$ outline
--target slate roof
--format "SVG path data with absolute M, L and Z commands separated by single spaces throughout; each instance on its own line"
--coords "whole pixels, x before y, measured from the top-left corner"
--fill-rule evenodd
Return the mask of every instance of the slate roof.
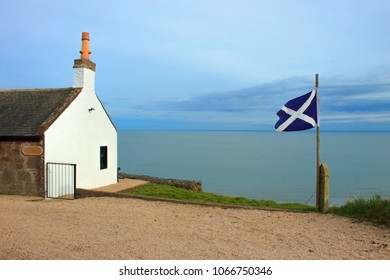
M 56 89 L 33 89 L 11 90 L 0 90 L 0 137 L 39 137 L 57 118 L 81 92 L 81 88 L 58 88 Z

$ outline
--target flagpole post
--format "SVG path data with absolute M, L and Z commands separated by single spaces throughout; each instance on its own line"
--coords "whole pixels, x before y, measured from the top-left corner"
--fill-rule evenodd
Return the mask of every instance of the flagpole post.
M 310 129 L 316 126 L 316 203 L 317 212 L 326 213 L 328 208 L 329 194 L 329 170 L 325 164 L 320 165 L 320 102 L 318 86 L 319 86 L 319 76 L 317 72 L 315 76 L 315 89 L 308 93 L 290 100 L 277 112 L 278 120 L 274 127 L 278 132 L 289 131 L 297 131 Z
M 317 211 L 320 211 L 320 192 L 321 194 L 320 187 L 320 131 L 319 122 L 320 124 L 319 115 L 319 109 L 320 111 L 319 104 L 319 95 L 318 91 L 319 81 L 319 77 L 318 73 L 316 73 L 315 78 L 315 86 L 317 102 L 317 115 L 316 136 L 316 207 Z

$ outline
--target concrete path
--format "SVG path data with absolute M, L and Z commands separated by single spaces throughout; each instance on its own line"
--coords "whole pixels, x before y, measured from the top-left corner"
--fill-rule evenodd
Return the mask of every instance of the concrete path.
M 118 183 L 105 186 L 93 189 L 91 189 L 95 191 L 112 192 L 119 192 L 119 191 L 127 189 L 132 188 L 146 184 L 149 181 L 140 180 L 136 179 L 132 179 L 124 178 L 125 179 L 120 179 Z

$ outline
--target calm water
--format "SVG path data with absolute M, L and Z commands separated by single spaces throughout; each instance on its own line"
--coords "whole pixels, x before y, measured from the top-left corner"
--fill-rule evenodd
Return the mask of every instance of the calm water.
M 193 179 L 202 181 L 204 191 L 236 196 L 274 200 L 278 202 L 297 202 L 315 204 L 315 131 L 286 133 L 266 132 L 212 131 L 120 131 L 118 143 L 119 147 L 119 165 L 123 172 L 148 175 L 167 178 Z M 384 197 L 390 197 L 390 183 L 388 179 L 390 172 L 390 133 L 358 132 L 321 132 L 321 162 L 327 163 L 331 173 L 330 184 L 330 204 L 341 204 L 347 199 L 359 194 L 368 197 L 373 193 L 379 193 Z

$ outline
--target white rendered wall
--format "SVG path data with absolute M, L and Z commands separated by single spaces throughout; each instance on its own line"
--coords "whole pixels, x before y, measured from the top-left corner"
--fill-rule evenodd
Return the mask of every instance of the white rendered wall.
M 79 95 L 61 115 L 49 128 L 45 133 L 45 162 L 55 162 L 74 163 L 77 165 L 76 180 L 76 187 L 89 189 L 116 183 L 117 179 L 117 133 L 115 128 L 106 114 L 93 89 L 93 82 L 86 86 Z M 100 170 L 100 146 L 108 146 L 108 165 L 107 169 Z M 83 70 L 94 72 L 88 69 Z M 90 108 L 95 110 L 89 111 Z
M 74 72 L 73 87 L 76 88 L 80 87 L 87 88 L 92 88 L 90 89 L 94 90 L 94 84 L 95 72 L 90 69 L 83 67 L 79 68 L 74 68 Z

